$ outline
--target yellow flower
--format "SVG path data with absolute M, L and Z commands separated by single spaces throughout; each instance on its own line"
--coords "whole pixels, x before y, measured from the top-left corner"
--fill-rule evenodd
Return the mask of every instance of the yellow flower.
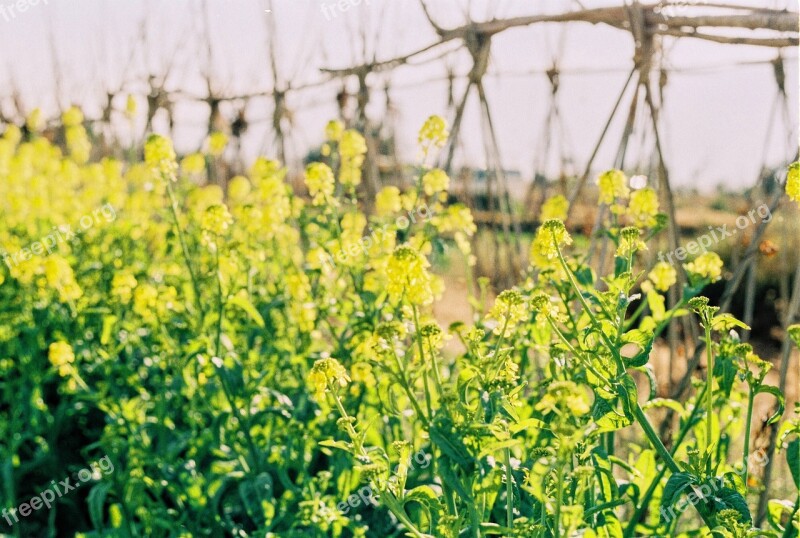
M 175 173 L 177 169 L 176 156 L 171 140 L 160 135 L 153 134 L 149 136 L 144 149 L 145 162 L 153 171 L 161 177 L 166 180 L 176 181 Z
M 550 384 L 541 399 L 535 406 L 536 410 L 546 414 L 552 412 L 560 413 L 566 410 L 575 417 L 584 415 L 590 411 L 590 401 L 586 391 L 582 389 L 579 385 L 571 381 L 557 381 Z
M 400 211 L 402 208 L 399 188 L 395 186 L 387 186 L 379 191 L 376 196 L 376 212 L 378 216 L 386 216 Z
M 144 284 L 136 287 L 133 296 L 133 312 L 146 320 L 155 320 L 154 314 L 157 310 L 157 305 L 158 293 L 155 287 L 149 284 Z
M 137 102 L 135 97 L 132 93 L 127 96 L 126 102 L 125 113 L 128 118 L 131 119 L 135 117 L 137 110 Z
M 599 201 L 604 204 L 613 204 L 617 198 L 627 198 L 630 192 L 626 184 L 626 178 L 623 172 L 619 170 L 613 169 L 600 174 L 597 181 L 600 193 Z
M 797 202 L 800 202 L 800 161 L 791 164 L 788 170 L 786 182 L 786 192 L 790 199 Z
M 200 153 L 193 153 L 184 157 L 181 161 L 180 166 L 183 172 L 188 175 L 201 174 L 206 170 L 206 164 L 204 155 Z
M 633 224 L 636 226 L 649 228 L 655 226 L 659 207 L 657 193 L 651 188 L 645 188 L 635 191 L 631 194 L 628 209 L 628 214 L 632 220 Z
M 207 208 L 204 213 L 200 225 L 202 232 L 202 240 L 204 244 L 215 247 L 217 238 L 225 234 L 233 222 L 233 219 L 227 207 L 223 204 L 216 204 Z
M 367 149 L 366 141 L 362 135 L 355 130 L 349 129 L 343 133 L 339 142 L 339 150 L 341 161 L 339 179 L 343 185 L 350 187 L 360 184 L 361 180 L 361 169 Z
M 208 150 L 211 155 L 217 157 L 223 154 L 228 143 L 228 136 L 224 133 L 219 131 L 215 131 L 208 136 L 207 143 Z
M 560 268 L 560 263 L 558 257 L 558 248 L 564 245 L 568 245 L 572 244 L 572 239 L 562 222 L 556 219 L 552 219 L 544 222 L 539 228 L 531 246 L 531 263 L 536 267 L 543 270 L 548 269 L 556 269 Z
M 75 357 L 72 347 L 67 342 L 54 342 L 49 345 L 48 356 L 49 360 L 53 366 L 57 368 L 60 376 L 67 376 L 72 370 Z
M 426 156 L 430 147 L 442 147 L 446 142 L 449 135 L 447 128 L 446 121 L 441 116 L 435 115 L 431 115 L 425 122 L 421 128 L 418 135 L 418 141 Z
M 449 187 L 449 182 L 450 180 L 446 173 L 442 170 L 437 168 L 429 171 L 423 175 L 422 180 L 424 191 L 426 195 L 431 196 L 437 193 L 447 191 Z
M 231 179 L 228 185 L 228 197 L 234 201 L 241 201 L 245 199 L 251 191 L 251 185 L 248 179 L 244 176 L 238 175 Z
M 565 220 L 566 218 L 569 205 L 568 200 L 562 195 L 557 195 L 548 199 L 542 206 L 540 220 L 544 221 L 552 219 Z
M 137 285 L 137 280 L 130 272 L 121 272 L 120 273 L 116 273 L 112 279 L 111 290 L 111 295 L 118 297 L 122 304 L 126 304 L 130 302 L 133 290 Z
M 616 252 L 616 256 L 626 257 L 640 250 L 646 250 L 647 248 L 643 241 L 640 240 L 641 231 L 639 228 L 633 227 L 627 227 L 620 230 L 619 243 Z
M 311 163 L 306 167 L 305 178 L 305 182 L 310 194 L 313 198 L 312 204 L 316 205 L 321 205 L 326 203 L 333 196 L 335 188 L 335 179 L 332 171 L 325 163 Z
M 62 114 L 62 122 L 65 127 L 72 127 L 77 126 L 83 124 L 84 116 L 81 110 L 77 106 L 72 106 Z
M 448 206 L 444 214 L 437 214 L 432 217 L 432 223 L 441 233 L 452 232 L 461 233 L 470 237 L 477 231 L 477 227 L 474 222 L 470 209 L 462 204 L 455 204 Z
M 344 130 L 344 124 L 339 120 L 330 120 L 326 125 L 325 129 L 325 133 L 326 139 L 332 142 L 338 142 L 342 137 Z
M 719 256 L 713 252 L 708 252 L 701 255 L 693 261 L 684 265 L 685 269 L 691 274 L 699 276 L 712 282 L 716 282 L 721 278 L 723 263 Z
M 392 302 L 397 303 L 404 298 L 412 305 L 422 305 L 430 303 L 433 299 L 432 278 L 427 271 L 428 261 L 419 252 L 408 246 L 402 245 L 397 247 L 388 260 L 384 269 L 387 282 L 386 290 Z
M 661 262 L 657 263 L 647 276 L 657 290 L 664 292 L 668 290 L 677 281 L 676 276 L 676 272 L 672 265 L 667 262 Z
M 34 108 L 28 116 L 26 120 L 26 125 L 29 130 L 33 133 L 37 133 L 43 128 L 43 123 L 42 112 L 40 108 Z
M 314 388 L 317 394 L 322 394 L 332 387 L 338 386 L 345 387 L 350 380 L 346 370 L 336 359 L 330 358 L 324 358 L 316 361 L 313 366 L 308 376 L 308 380 Z
M 80 164 L 85 164 L 89 159 L 92 147 L 85 128 L 79 124 L 77 125 L 68 127 L 65 132 L 65 137 L 70 156 L 75 163 Z
M 65 302 L 74 301 L 82 296 L 82 291 L 75 279 L 73 271 L 68 261 L 59 255 L 51 255 L 45 260 L 44 265 L 45 278 L 48 284 L 57 290 L 59 294 L 60 301 Z
M 493 332 L 498 335 L 509 336 L 513 328 L 521 321 L 525 320 L 528 316 L 528 309 L 522 296 L 518 291 L 510 290 L 505 290 L 499 294 L 489 312 L 488 318 L 495 320 L 498 323 Z M 502 332 L 505 326 L 505 333 Z

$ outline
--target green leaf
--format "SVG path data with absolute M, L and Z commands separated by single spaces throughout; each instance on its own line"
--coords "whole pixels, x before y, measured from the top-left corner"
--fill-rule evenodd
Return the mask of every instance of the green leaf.
M 634 417 L 634 409 L 638 406 L 637 393 L 637 389 L 635 381 L 630 374 L 625 374 L 620 377 L 620 382 L 615 383 L 615 387 L 620 395 L 620 398 L 625 415 L 629 420 L 633 421 Z
M 648 362 L 655 338 L 653 332 L 647 332 L 637 329 L 633 329 L 622 335 L 621 342 L 625 344 L 633 344 L 639 347 L 638 353 L 631 357 L 622 357 L 627 366 L 631 366 L 636 367 L 645 365 Z
M 727 331 L 736 327 L 741 328 L 746 330 L 750 330 L 750 327 L 730 314 L 724 313 L 714 317 L 711 322 L 711 329 L 718 331 Z
M 404 496 L 403 501 L 404 503 L 413 501 L 425 504 L 432 508 L 439 504 L 439 497 L 430 486 L 422 485 L 423 486 L 418 486 L 408 491 Z
M 472 502 L 472 495 L 467 491 L 450 466 L 449 462 L 442 458 L 439 465 L 437 465 L 437 469 L 445 484 L 446 484 L 452 489 L 466 502 Z
M 651 365 L 648 364 L 643 366 L 639 367 L 632 368 L 645 374 L 645 375 L 648 380 L 649 384 L 649 389 L 648 400 L 651 401 L 656 398 L 657 390 L 657 381 L 655 377 L 655 374 Z
M 591 456 L 600 487 L 600 494 L 603 501 L 610 501 L 618 497 L 618 490 L 616 482 L 613 475 L 612 465 L 605 450 L 601 447 L 596 447 L 591 451 Z
M 437 445 L 447 457 L 462 467 L 468 467 L 473 463 L 473 459 L 461 438 L 450 432 L 443 430 L 435 425 L 430 428 L 430 440 Z
M 717 508 L 717 512 L 727 508 L 733 509 L 740 513 L 741 517 L 741 521 L 746 522 L 752 521 L 752 519 L 747 503 L 742 495 L 738 492 L 732 489 L 724 487 L 716 494 L 716 498 L 723 506 Z
M 518 446 L 522 444 L 522 441 L 519 439 L 507 439 L 507 440 L 491 444 L 487 446 L 479 453 L 478 458 L 480 459 L 484 457 L 506 448 L 510 448 Z
M 783 514 L 786 513 L 790 514 L 793 512 L 794 508 L 793 504 L 787 500 L 772 499 L 768 501 L 767 519 L 770 525 L 776 530 L 783 531 L 784 527 L 781 525 Z
M 661 507 L 668 508 L 677 502 L 684 490 L 693 484 L 697 483 L 697 478 L 692 474 L 684 472 L 679 472 L 671 475 L 664 487 L 661 502 Z M 664 511 L 661 511 L 661 517 L 663 517 Z
M 324 440 L 317 443 L 321 446 L 331 448 L 336 448 L 348 452 L 352 452 L 352 446 L 348 443 L 342 441 L 330 440 Z
M 796 438 L 788 443 L 786 451 L 786 459 L 795 485 L 800 491 L 800 438 Z
M 529 428 L 542 429 L 547 429 L 547 424 L 540 419 L 536 418 L 529 418 L 521 421 L 517 423 L 510 425 L 509 429 L 510 433 L 515 434 L 521 431 Z
M 622 526 L 615 513 L 611 510 L 607 510 L 602 513 L 600 520 L 601 525 L 596 528 L 596 535 L 600 538 L 622 538 L 624 537 Z
M 646 410 L 653 408 L 665 407 L 674 411 L 682 418 L 685 416 L 686 412 L 682 404 L 674 400 L 665 398 L 655 398 L 643 404 L 641 409 Z
M 767 424 L 773 424 L 779 421 L 785 409 L 785 396 L 783 395 L 778 387 L 767 385 L 760 385 L 756 391 L 756 394 L 763 393 L 767 393 L 773 395 L 777 400 L 778 404 L 778 408 L 774 414 L 767 420 Z
M 598 427 L 598 433 L 617 431 L 632 424 L 632 419 L 628 417 L 624 414 L 617 411 L 612 403 L 605 399 L 597 396 L 594 403 L 593 408 L 592 415 L 595 422 Z
M 581 266 L 573 272 L 578 283 L 584 286 L 593 287 L 595 280 L 595 276 L 591 268 L 587 266 Z
M 87 498 L 89 513 L 92 524 L 95 529 L 101 529 L 105 528 L 104 519 L 104 510 L 105 500 L 112 486 L 112 482 L 100 482 L 93 486 Z
M 265 328 L 265 323 L 262 316 L 251 302 L 247 295 L 240 293 L 229 299 L 227 304 L 240 308 L 261 328 Z

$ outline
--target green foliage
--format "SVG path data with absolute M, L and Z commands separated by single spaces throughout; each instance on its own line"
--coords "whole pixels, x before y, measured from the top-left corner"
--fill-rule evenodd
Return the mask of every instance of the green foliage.
M 231 178 L 226 193 L 215 185 L 197 186 L 196 158 L 178 164 L 170 141 L 155 135 L 148 142 L 144 163 L 89 162 L 83 144 L 65 156 L 41 137 L 23 141 L 10 129 L 0 140 L 0 201 L 9 218 L 0 225 L 0 242 L 12 258 L 0 268 L 0 361 L 5 419 L 0 425 L 1 500 L 10 509 L 106 454 L 114 469 L 28 518 L 2 529 L 18 536 L 79 533 L 90 536 L 444 537 L 607 537 L 700 535 L 757 536 L 747 502 L 749 483 L 734 472 L 729 440 L 749 422 L 755 396 L 777 399 L 780 420 L 784 395 L 764 382 L 768 366 L 730 330 L 745 326 L 697 295 L 721 275 L 717 257 L 707 255 L 686 265 L 690 278 L 667 308 L 665 293 L 677 284 L 675 269 L 663 262 L 644 275 L 642 249 L 665 226 L 654 191 L 630 191 L 620 170 L 601 176 L 605 239 L 615 255 L 613 272 L 597 276 L 560 219 L 547 219 L 533 238 L 530 267 L 516 288 L 500 293 L 491 306 L 485 281 L 480 296 L 470 294 L 471 320 L 443 330 L 430 309 L 443 287 L 428 261 L 455 246 L 469 263 L 475 225 L 466 207 L 446 204 L 449 178 L 421 163 L 418 184 L 404 192 L 389 186 L 377 193 L 373 215 L 364 214 L 357 194 L 366 145 L 361 135 L 333 121 L 327 128 L 326 160 L 306 168 L 306 199 L 291 191 L 280 163 L 259 158 L 246 177 Z M 707 376 L 684 403 L 659 397 L 650 359 L 654 343 L 673 320 L 692 310 L 700 314 L 710 360 Z M 101 206 L 115 211 L 44 256 L 12 257 L 64 223 L 78 222 Z M 790 537 L 798 503 L 791 499 L 769 504 L 770 530 Z M 779 434 L 794 480 L 800 482 L 798 422 L 787 421 Z M 445 122 L 434 116 L 420 131 L 421 152 L 427 160 L 447 138 Z M 664 444 L 645 411 L 673 411 L 679 422 Z M 699 492 L 686 511 L 666 519 L 664 513 Z M 209 162 L 226 142 L 217 136 Z

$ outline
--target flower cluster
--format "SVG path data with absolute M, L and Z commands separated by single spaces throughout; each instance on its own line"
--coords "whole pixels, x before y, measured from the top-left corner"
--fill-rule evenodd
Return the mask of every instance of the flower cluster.
M 386 290 L 391 301 L 397 303 L 404 299 L 410 304 L 419 306 L 427 304 L 433 301 L 432 280 L 427 270 L 429 263 L 418 251 L 408 245 L 401 245 L 396 248 L 390 257 L 384 270 L 387 283 Z
M 691 262 L 684 265 L 688 273 L 699 276 L 701 278 L 706 279 L 712 282 L 716 282 L 721 278 L 723 266 L 723 262 L 717 254 L 713 252 L 708 252 L 699 256 Z
M 355 130 L 349 129 L 343 132 L 339 141 L 339 150 L 341 161 L 339 179 L 343 186 L 351 188 L 361 183 L 361 170 L 367 150 L 366 142 L 363 136 Z
M 324 358 L 316 361 L 313 366 L 308 376 L 309 381 L 317 393 L 320 394 L 325 392 L 332 388 L 341 387 L 345 387 L 350 381 L 347 371 L 337 359 L 329 358 Z
M 176 155 L 172 143 L 168 138 L 155 134 L 148 137 L 144 151 L 145 163 L 160 177 L 166 180 L 176 181 L 176 174 L 177 168 Z

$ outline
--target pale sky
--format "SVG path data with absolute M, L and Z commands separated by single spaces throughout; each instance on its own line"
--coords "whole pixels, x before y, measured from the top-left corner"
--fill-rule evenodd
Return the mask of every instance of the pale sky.
M 99 117 L 107 88 L 137 94 L 143 112 L 146 72 L 160 75 L 172 64 L 166 87 L 204 96 L 206 86 L 201 74 L 207 67 L 203 12 L 210 23 L 213 80 L 217 91 L 230 95 L 269 90 L 273 86 L 267 46 L 272 18 L 281 81 L 291 80 L 294 87 L 323 79 L 320 67 L 347 67 L 363 60 L 361 34 L 367 35 L 367 56 L 385 59 L 415 50 L 437 40 L 416 0 L 263 0 L 0 0 L 0 103 L 10 113 L 12 88 L 19 89 L 26 110 L 38 106 L 55 116 L 55 64 L 63 76 L 61 104 L 80 104 L 89 117 Z M 667 39 L 665 64 L 669 67 L 662 127 L 668 167 L 674 184 L 711 189 L 720 182 L 733 188 L 753 184 L 766 154 L 768 166 L 790 159 L 798 141 L 798 50 L 784 50 L 787 61 L 788 127 L 780 114 L 769 123 L 777 92 L 772 65 L 752 63 L 773 60 L 776 49 Z M 550 106 L 550 86 L 543 73 L 557 56 L 562 71 L 559 100 L 565 132 L 565 153 L 574 156 L 577 171 L 583 168 L 632 65 L 632 36 L 608 26 L 573 23 L 536 25 L 508 31 L 493 38 L 492 58 L 485 84 L 505 167 L 530 175 L 541 155 L 543 123 Z M 470 69 L 469 54 L 463 49 L 438 59 L 441 53 L 458 50 L 455 41 L 421 58 L 435 61 L 407 66 L 368 79 L 373 88 L 372 119 L 383 119 L 384 85 L 389 82 L 403 157 L 414 160 L 415 131 L 429 114 L 454 115 L 447 105 L 446 65 L 463 75 Z M 293 124 L 289 156 L 302 156 L 308 148 L 321 142 L 324 123 L 336 114 L 335 97 L 341 83 L 335 82 L 288 95 Z M 444 28 L 464 24 L 467 4 L 476 20 L 569 10 L 574 4 L 567 0 L 471 0 L 428 0 L 434 18 Z M 247 113 L 251 124 L 243 148 L 248 156 L 277 153 L 271 131 L 271 97 L 251 100 Z M 205 106 L 186 102 L 176 108 L 178 150 L 193 151 L 202 141 L 207 115 Z M 483 139 L 477 97 L 467 107 L 459 162 L 483 165 Z M 612 165 L 630 98 L 626 99 L 594 166 L 606 169 Z M 627 165 L 634 165 L 653 148 L 652 136 L 634 133 Z M 796 0 L 750 0 L 747 5 L 797 10 Z M 547 170 L 554 174 L 561 145 L 555 140 Z M 607 0 L 581 0 L 586 8 L 618 3 Z M 28 9 L 9 15 L 9 7 L 24 1 Z M 463 93 L 464 78 L 456 86 L 456 95 Z M 145 27 L 147 47 L 138 37 Z

